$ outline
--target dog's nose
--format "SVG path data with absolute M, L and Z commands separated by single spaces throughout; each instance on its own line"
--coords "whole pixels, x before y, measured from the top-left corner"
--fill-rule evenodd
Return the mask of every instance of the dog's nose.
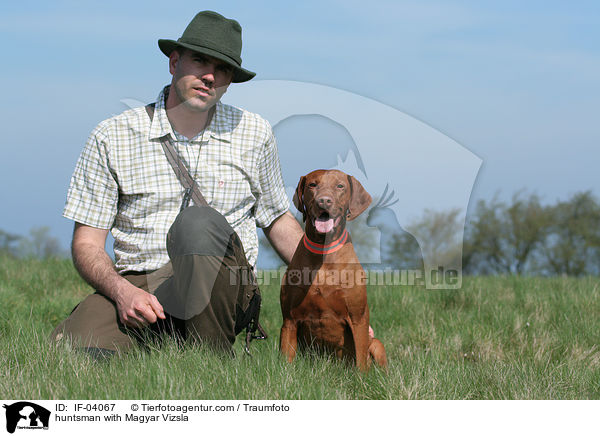
M 317 203 L 319 207 L 326 210 L 330 209 L 333 203 L 333 199 L 330 197 L 326 196 L 322 196 L 317 199 Z

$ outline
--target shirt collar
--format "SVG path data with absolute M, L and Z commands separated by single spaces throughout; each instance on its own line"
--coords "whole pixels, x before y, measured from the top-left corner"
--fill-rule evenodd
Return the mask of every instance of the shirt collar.
M 216 110 L 214 115 L 209 126 L 210 132 L 210 137 L 224 142 L 231 143 L 232 126 L 228 124 L 227 113 L 226 115 L 225 105 L 219 101 L 216 105 Z
M 166 85 L 160 92 L 156 101 L 154 114 L 150 128 L 148 139 L 151 140 L 159 138 L 170 134 L 173 139 L 177 139 L 167 116 L 166 109 L 166 97 L 170 89 L 170 85 Z M 226 125 L 226 115 L 223 105 L 220 101 L 215 105 L 216 109 L 212 119 L 204 134 L 205 137 L 209 137 L 226 142 L 231 142 L 231 128 L 228 129 Z
M 175 137 L 166 113 L 165 102 L 165 98 L 170 87 L 169 85 L 164 87 L 159 94 L 155 104 L 154 115 L 151 124 L 148 137 L 149 140 L 157 139 L 170 134 L 173 139 Z

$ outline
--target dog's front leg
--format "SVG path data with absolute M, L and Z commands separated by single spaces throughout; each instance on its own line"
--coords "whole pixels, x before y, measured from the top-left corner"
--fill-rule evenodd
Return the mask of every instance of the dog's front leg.
M 351 330 L 354 344 L 356 364 L 359 369 L 364 372 L 368 371 L 368 352 L 370 339 L 369 336 L 369 323 L 368 308 L 367 311 L 363 316 L 356 320 L 351 317 L 348 321 Z
M 280 350 L 282 354 L 287 357 L 288 362 L 292 362 L 294 360 L 297 350 L 297 326 L 295 322 L 289 319 L 284 319 L 283 324 L 281 329 L 280 344 Z

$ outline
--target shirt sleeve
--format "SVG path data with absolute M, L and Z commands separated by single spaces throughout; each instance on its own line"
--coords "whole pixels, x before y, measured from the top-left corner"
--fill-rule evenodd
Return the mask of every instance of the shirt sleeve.
M 263 228 L 267 227 L 277 218 L 285 213 L 289 207 L 289 200 L 285 191 L 276 142 L 270 125 L 265 120 L 267 134 L 265 143 L 258 163 L 259 179 L 261 190 L 261 194 L 258 199 L 255 209 L 255 220 L 257 226 Z
M 116 215 L 118 202 L 118 185 L 114 175 L 110 168 L 109 159 L 108 141 L 104 130 L 100 124 L 91 134 L 79 158 L 71 179 L 66 202 L 63 212 L 63 216 L 86 225 L 103 229 L 111 229 Z

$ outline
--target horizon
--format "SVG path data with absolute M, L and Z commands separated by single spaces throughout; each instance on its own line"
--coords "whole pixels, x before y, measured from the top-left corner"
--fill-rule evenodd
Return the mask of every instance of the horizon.
M 600 6 L 592 2 L 565 4 L 558 2 L 505 2 L 493 5 L 454 1 L 422 2 L 376 2 L 365 9 L 361 3 L 334 2 L 292 5 L 269 2 L 257 4 L 206 2 L 202 6 L 239 21 L 243 29 L 243 66 L 258 73 L 253 82 L 278 79 L 321 85 L 371 99 L 419 121 L 461 145 L 483 160 L 469 203 L 470 211 L 478 200 L 498 197 L 505 201 L 521 189 L 538 194 L 545 205 L 566 199 L 578 192 L 590 191 L 596 196 L 600 187 L 594 164 L 599 161 L 600 128 L 595 120 L 599 95 L 600 59 L 598 46 Z M 51 3 L 28 1 L 0 6 L 0 30 L 6 41 L 20 41 L 5 48 L 10 65 L 2 71 L 8 102 L 0 111 L 5 129 L 1 177 L 3 212 L 0 230 L 26 236 L 31 228 L 47 225 L 64 246 L 69 246 L 73 223 L 61 217 L 69 179 L 90 131 L 101 121 L 126 109 L 125 99 L 152 102 L 162 87 L 170 81 L 166 57 L 157 49 L 158 38 L 177 39 L 198 9 L 194 2 L 178 2 L 177 10 L 156 2 L 106 2 L 99 6 L 68 1 Z M 331 122 L 305 119 L 313 137 L 336 142 L 335 150 L 350 148 L 344 141 L 353 141 Z M 281 156 L 294 156 L 286 150 L 296 150 L 298 125 L 290 122 L 274 128 Z M 297 172 L 297 161 L 287 157 L 281 161 L 284 176 Z M 245 84 L 233 84 L 223 101 L 240 92 Z M 402 162 L 402 155 L 391 152 L 389 158 Z M 313 170 L 324 165 L 316 157 Z

